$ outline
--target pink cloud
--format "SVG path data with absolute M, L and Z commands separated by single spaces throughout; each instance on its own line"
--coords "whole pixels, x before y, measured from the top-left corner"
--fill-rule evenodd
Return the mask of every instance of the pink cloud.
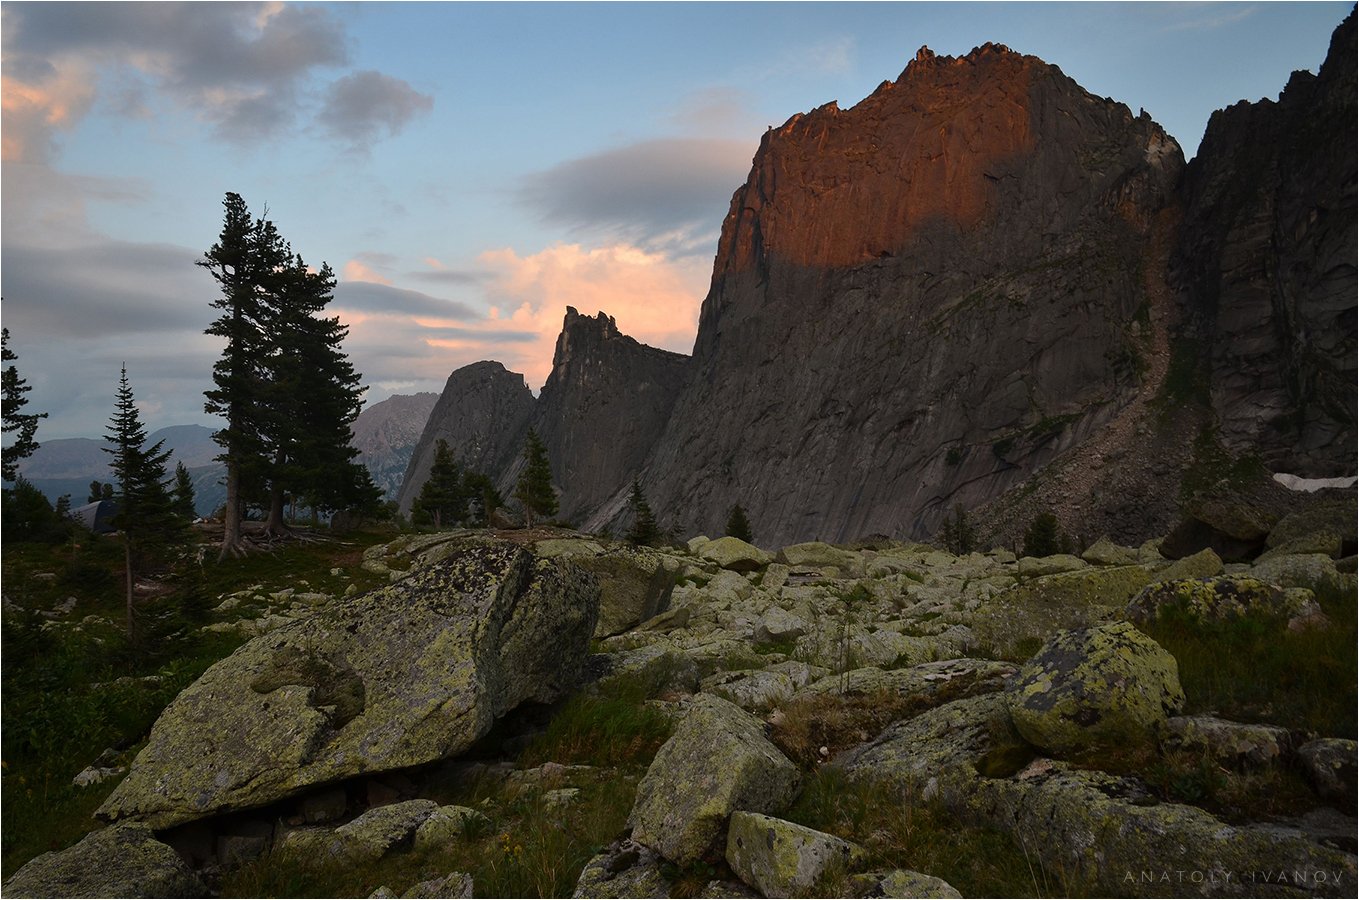
M 587 316 L 602 311 L 614 317 L 622 332 L 646 344 L 685 353 L 690 352 L 696 331 L 700 305 L 707 287 L 709 268 L 706 261 L 695 258 L 674 259 L 627 244 L 616 244 L 587 250 L 576 244 L 558 244 L 526 257 L 509 248 L 482 253 L 478 260 L 495 274 L 487 290 L 497 312 L 486 320 L 488 326 L 532 332 L 536 339 L 498 348 L 502 356 L 488 356 L 525 375 L 531 387 L 540 388 L 549 373 L 554 347 L 568 305 Z
M 0 143 L 0 158 L 5 162 L 45 162 L 52 156 L 54 133 L 60 129 L 70 129 L 88 111 L 95 97 L 94 80 L 90 72 L 78 65 L 49 66 L 42 75 L 28 80 L 7 76 L 0 80 L 0 106 L 3 110 L 3 139 Z
M 391 281 L 380 275 L 367 265 L 359 260 L 351 259 L 345 265 L 343 269 L 343 278 L 348 281 L 358 281 L 374 283 L 391 286 Z

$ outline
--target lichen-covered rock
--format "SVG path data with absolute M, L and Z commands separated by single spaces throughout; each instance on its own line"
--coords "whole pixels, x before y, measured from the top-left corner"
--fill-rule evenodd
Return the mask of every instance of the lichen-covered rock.
M 840 838 L 799 825 L 761 814 L 737 811 L 732 814 L 728 830 L 725 857 L 733 872 L 747 884 L 757 889 L 766 897 L 789 897 L 801 895 L 814 888 L 821 877 L 832 869 L 848 870 L 851 858 L 862 852 L 854 845 Z
M 580 683 L 597 612 L 598 588 L 592 576 L 558 560 L 537 561 L 524 549 L 503 543 L 475 547 L 386 588 L 330 604 L 317 613 L 250 642 L 214 666 L 176 698 L 158 720 L 126 778 L 98 811 L 106 821 L 136 817 L 159 829 L 230 810 L 260 806 L 345 777 L 419 765 L 452 756 L 482 737 L 501 714 L 528 700 L 551 702 Z
M 1169 716 L 1179 711 L 1185 700 L 1174 657 L 1130 623 L 1123 622 L 1057 635 L 1021 668 L 1006 694 L 1015 728 L 1033 745 L 1060 757 L 1096 746 L 1106 746 L 1146 738 Z
M 1158 582 L 1147 587 L 1129 602 L 1125 610 L 1126 617 L 1135 622 L 1154 622 L 1164 609 L 1175 609 L 1201 621 L 1223 621 L 1251 614 L 1282 616 L 1288 613 L 1287 599 L 1283 591 L 1256 578 L 1236 575 L 1204 579 L 1194 579 Z
M 700 685 L 703 691 L 725 698 L 745 710 L 764 710 L 783 703 L 792 697 L 795 689 L 793 679 L 787 674 L 781 672 L 752 670 L 740 670 L 715 674 L 704 679 Z
M 776 557 L 778 562 L 796 568 L 808 567 L 813 568 L 833 567 L 852 576 L 862 574 L 863 564 L 861 555 L 837 548 L 823 542 L 813 541 L 788 546 L 781 549 Z
M 1007 682 L 1018 670 L 1015 666 L 1004 662 L 963 658 L 922 664 L 902 669 L 886 670 L 870 667 L 853 670 L 839 675 L 830 675 L 808 685 L 795 695 L 795 699 L 831 694 L 840 694 L 866 696 L 888 693 L 916 701 L 923 707 L 936 705 L 959 698 L 1002 690 Z
M 567 557 L 577 566 L 594 575 L 600 586 L 600 610 L 595 632 L 596 638 L 616 635 L 652 618 L 668 608 L 681 562 L 649 548 L 619 548 L 605 552 L 574 554 Z M 575 541 L 571 542 L 552 542 L 596 546 L 594 542 Z
M 731 812 L 738 809 L 767 813 L 781 812 L 793 799 L 800 778 L 795 766 L 766 739 L 760 723 L 735 705 L 712 695 L 698 695 L 673 735 L 660 749 L 638 788 L 637 799 L 629 819 L 634 839 L 657 850 L 666 858 L 681 865 L 696 861 L 720 838 Z
M 1120 566 L 1137 564 L 1140 560 L 1138 551 L 1134 549 L 1120 546 L 1115 544 L 1106 536 L 1102 536 L 1098 541 L 1082 553 L 1080 558 L 1091 565 L 1106 566 Z
M 754 639 L 757 644 L 771 644 L 795 640 L 808 632 L 811 627 L 806 620 L 774 605 L 763 613 L 755 624 Z
M 980 779 L 948 799 L 951 810 L 964 820 L 1008 831 L 1050 871 L 1062 871 L 1069 882 L 1092 894 L 1108 896 L 1293 896 L 1292 889 L 1300 889 L 1302 896 L 1353 896 L 1355 889 L 1355 856 L 1322 844 L 1302 832 L 1282 826 L 1233 826 L 1196 807 L 1154 801 L 1140 781 L 1097 772 L 1071 769 L 1067 764 L 1043 761 L 1009 778 Z
M 412 842 L 417 831 L 438 808 L 438 804 L 430 800 L 418 799 L 369 809 L 352 821 L 336 829 L 327 845 L 329 855 L 355 861 L 369 862 L 376 861 L 395 848 Z
M 1351 492 L 1345 497 L 1317 503 L 1305 509 L 1288 514 L 1278 521 L 1271 530 L 1265 543 L 1271 549 L 1312 540 L 1324 539 L 1329 543 L 1332 539 L 1339 544 L 1337 554 L 1346 546 L 1353 549 L 1359 532 L 1355 493 Z
M 877 872 L 851 876 L 849 880 L 851 896 L 857 898 L 937 898 L 941 900 L 950 900 L 963 897 L 955 888 L 940 878 L 909 870 L 894 870 L 887 872 Z
M 402 900 L 460 900 L 460 898 L 470 898 L 474 896 L 474 885 L 472 875 L 461 872 L 453 872 L 446 876 L 416 883 L 401 894 Z
M 1280 556 L 1258 561 L 1252 566 L 1251 573 L 1256 579 L 1285 588 L 1301 587 L 1313 589 L 1341 584 L 1341 580 L 1333 560 L 1325 554 L 1305 554 Z
M 624 685 L 637 686 L 652 697 L 670 690 L 692 692 L 697 688 L 700 678 L 698 665 L 692 657 L 682 652 L 666 639 L 662 638 L 653 644 L 592 657 L 604 671 L 594 688 L 600 690 Z
M 578 880 L 573 896 L 577 898 L 669 898 L 671 885 L 662 874 L 663 858 L 653 850 L 631 840 L 624 840 L 615 843 L 590 860 L 585 866 Z
M 773 557 L 765 551 L 735 537 L 727 536 L 700 545 L 695 552 L 701 558 L 717 564 L 721 568 L 737 571 L 756 571 L 763 568 L 773 561 Z
M 1280 763 L 1292 748 L 1292 739 L 1289 731 L 1276 726 L 1238 723 L 1209 716 L 1176 716 L 1167 720 L 1161 740 L 1162 748 L 1173 750 L 1184 750 L 1208 755 L 1221 764 L 1243 769 L 1262 768 Z
M 1210 547 L 1176 561 L 1156 574 L 1157 581 L 1168 581 L 1214 577 L 1223 573 L 1223 561 Z
M 462 839 L 471 831 L 490 830 L 490 820 L 481 812 L 467 807 L 448 805 L 433 810 L 419 825 L 414 835 L 413 845 L 416 850 L 435 850 Z
M 1298 749 L 1297 758 L 1305 777 L 1321 797 L 1329 802 L 1343 804 L 1352 811 L 1356 800 L 1356 742 L 1352 740 L 1326 738 L 1309 742 Z
M 1079 571 L 1087 567 L 1087 563 L 1078 557 L 1068 554 L 1057 554 L 1044 557 L 1024 557 L 1018 560 L 1018 572 L 1021 577 L 1031 578 Z
M 3 894 L 9 897 L 94 897 L 193 898 L 210 896 L 206 886 L 172 848 L 156 839 L 150 828 L 138 823 L 126 823 L 94 831 L 67 849 L 41 854 L 20 868 L 4 883 Z

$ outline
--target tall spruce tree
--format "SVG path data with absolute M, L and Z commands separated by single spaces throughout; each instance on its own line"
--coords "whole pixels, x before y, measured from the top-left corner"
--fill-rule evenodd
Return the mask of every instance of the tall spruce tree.
M 558 512 L 558 502 L 552 483 L 552 473 L 546 449 L 534 430 L 530 428 L 526 437 L 524 452 L 525 466 L 520 475 L 513 495 L 522 505 L 527 526 L 532 527 L 536 518 L 549 518 Z
M 46 417 L 47 413 L 21 413 L 28 402 L 26 395 L 31 389 L 26 380 L 20 377 L 16 366 L 12 364 L 5 367 L 0 375 L 0 416 L 4 435 L 15 435 L 13 444 L 0 450 L 0 477 L 5 481 L 16 481 L 18 462 L 32 455 L 40 447 L 35 438 L 39 420 Z M 18 357 L 9 347 L 9 333 L 6 327 L 0 330 L 0 358 L 7 363 L 13 363 Z
M 747 514 L 739 503 L 734 505 L 730 511 L 725 530 L 726 536 L 731 536 L 748 543 L 753 541 L 752 529 Z
M 244 485 L 251 470 L 258 468 L 265 455 L 265 365 L 268 349 L 266 292 L 273 274 L 271 264 L 278 263 L 273 231 L 254 221 L 240 195 L 228 192 L 224 201 L 224 224 L 218 240 L 196 264 L 210 271 L 222 293 L 211 305 L 222 313 L 205 332 L 225 339 L 226 347 L 213 369 L 214 389 L 205 392 L 205 411 L 225 418 L 226 426 L 214 434 L 214 440 L 224 449 L 219 458 L 226 466 L 226 492 L 223 540 L 219 559 L 243 552 L 241 524 L 245 500 Z
M 146 448 L 147 434 L 141 422 L 124 364 L 117 393 L 115 414 L 111 417 L 106 438 L 109 446 L 102 449 L 112 456 L 111 465 L 117 485 L 114 499 L 119 507 L 112 523 L 122 534 L 124 546 L 127 625 L 129 636 L 135 631 L 134 600 L 135 573 L 159 551 L 184 538 L 183 523 L 175 514 L 173 502 L 167 487 L 166 464 L 171 452 L 162 449 L 163 441 Z
M 654 544 L 661 535 L 653 514 L 642 490 L 639 480 L 635 478 L 632 485 L 629 503 L 633 513 L 633 523 L 627 535 L 627 540 L 635 545 L 646 546 Z
M 173 504 L 176 514 L 186 521 L 192 521 L 195 517 L 195 491 L 191 475 L 183 462 L 176 462 L 172 496 Z

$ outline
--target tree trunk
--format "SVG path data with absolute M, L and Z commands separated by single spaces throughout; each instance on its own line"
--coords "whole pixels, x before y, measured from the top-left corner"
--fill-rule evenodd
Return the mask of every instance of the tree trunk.
M 129 640 L 134 639 L 134 578 L 130 537 L 124 529 L 123 535 L 125 551 L 126 614 L 127 620 L 127 632 Z
M 283 492 L 280 486 L 275 485 L 270 488 L 270 513 L 265 529 L 265 533 L 272 536 L 281 536 L 288 533 L 288 528 L 285 522 L 284 515 L 285 504 Z
M 224 534 L 218 561 L 222 561 L 229 555 L 237 557 L 241 556 L 240 483 L 240 473 L 236 461 L 228 457 L 226 461 L 227 474 L 226 497 L 224 512 Z

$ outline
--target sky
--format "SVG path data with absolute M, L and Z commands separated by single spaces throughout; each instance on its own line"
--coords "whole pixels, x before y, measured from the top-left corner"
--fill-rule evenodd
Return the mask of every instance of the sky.
M 340 278 L 331 310 L 351 328 L 345 346 L 374 402 L 396 393 L 440 391 L 451 370 L 495 358 L 541 388 L 567 305 L 615 316 L 621 331 L 654 346 L 690 352 L 723 218 L 766 128 L 835 99 L 845 109 L 896 77 L 921 46 L 956 56 L 990 40 L 1054 63 L 1089 91 L 1147 111 L 1193 156 L 1211 112 L 1243 99 L 1276 98 L 1294 69 L 1316 70 L 1351 3 L 852 4 L 76 3 L 0 4 L 3 115 L 0 119 L 0 315 L 31 391 L 29 411 L 47 411 L 38 440 L 103 434 L 123 362 L 148 429 L 191 423 L 220 426 L 202 407 L 221 342 L 202 333 L 214 317 L 215 282 L 195 264 L 220 234 L 224 193 L 240 193 L 255 215 L 267 215 L 308 263 L 328 262 Z

